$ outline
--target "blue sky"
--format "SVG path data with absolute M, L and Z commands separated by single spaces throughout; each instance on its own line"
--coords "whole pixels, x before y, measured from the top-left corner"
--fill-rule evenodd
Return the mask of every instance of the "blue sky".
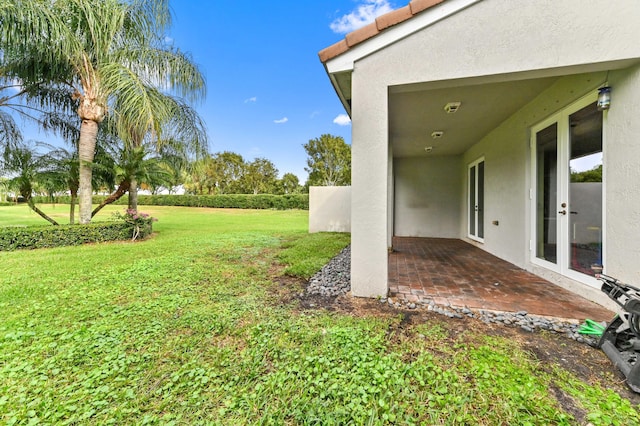
M 317 55 L 320 50 L 341 40 L 345 33 L 368 23 L 378 15 L 391 10 L 397 6 L 387 0 L 340 0 L 306 1 L 281 0 L 244 2 L 220 0 L 210 1 L 173 0 L 174 21 L 169 36 L 177 48 L 190 52 L 207 78 L 207 100 L 197 108 L 207 123 L 211 152 L 232 151 L 239 153 L 247 160 L 262 156 L 274 162 L 281 175 L 288 172 L 296 174 L 303 183 L 306 179 L 306 155 L 302 145 L 310 140 L 326 133 L 343 137 L 347 143 L 351 143 L 351 125 L 345 122 L 346 114 L 333 88 Z

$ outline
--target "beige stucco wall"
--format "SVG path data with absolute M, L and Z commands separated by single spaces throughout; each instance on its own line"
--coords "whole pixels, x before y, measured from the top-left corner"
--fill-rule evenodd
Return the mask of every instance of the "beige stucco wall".
M 352 292 L 358 296 L 375 296 L 387 294 L 387 249 L 392 221 L 398 229 L 402 219 L 390 220 L 389 198 L 393 187 L 390 183 L 388 108 L 389 89 L 393 86 L 420 82 L 426 89 L 464 83 L 471 84 L 601 71 L 620 66 L 620 61 L 640 57 L 637 24 L 640 20 L 640 4 L 634 0 L 621 0 L 614 7 L 606 0 L 539 0 L 532 2 L 505 0 L 485 0 L 355 62 L 352 75 L 352 196 Z M 484 155 L 486 168 L 485 249 L 520 266 L 530 268 L 528 246 L 529 236 L 529 127 L 591 90 L 595 90 L 605 79 L 605 73 L 565 78 L 492 132 L 464 154 L 457 178 L 464 183 L 468 163 Z M 609 113 L 610 121 L 605 130 L 606 141 L 617 140 L 617 154 L 609 153 L 605 159 L 620 163 L 622 170 L 605 170 L 606 179 L 622 186 L 614 191 L 607 190 L 607 234 L 620 239 L 619 248 L 610 247 L 607 257 L 613 272 L 623 273 L 624 266 L 638 259 L 639 244 L 615 222 L 623 219 L 608 218 L 619 214 L 627 197 L 638 194 L 640 185 L 632 188 L 622 178 L 638 180 L 638 168 L 633 159 L 640 158 L 637 140 L 640 113 L 639 72 L 612 72 L 609 79 L 614 89 L 614 105 Z M 466 236 L 466 195 L 460 191 L 459 236 Z M 633 205 L 629 215 L 634 230 L 640 222 L 640 206 Z M 602 31 L 597 24 L 603 16 L 611 23 Z M 499 220 L 499 226 L 490 225 L 493 220 Z M 399 209 L 395 215 L 407 213 Z
M 400 236 L 447 238 L 459 238 L 460 206 L 460 199 L 459 195 L 463 190 L 462 181 L 458 172 L 462 160 L 458 155 L 448 157 L 428 157 L 402 158 L 396 159 L 394 163 L 395 177 L 395 219 L 394 223 L 395 235 Z
M 640 57 L 637 24 L 640 20 L 640 4 L 635 0 L 617 0 L 614 8 L 609 0 L 538 0 L 534 1 L 484 0 L 393 44 L 357 62 L 355 75 L 360 67 L 376 67 L 379 72 L 376 79 L 387 85 L 433 82 L 512 73 L 522 73 L 518 78 L 567 74 L 561 68 L 579 66 L 572 73 L 584 72 L 589 70 L 607 69 L 606 62 Z M 608 23 L 604 27 L 598 26 L 604 16 Z
M 351 231 L 351 187 L 327 186 L 311 186 L 309 189 L 309 233 L 322 232 L 345 232 L 347 233 Z
M 605 272 L 635 286 L 640 286 L 640 65 L 631 69 L 610 73 L 609 80 L 612 89 L 612 104 L 605 117 L 604 137 L 605 141 L 604 154 L 605 216 Z

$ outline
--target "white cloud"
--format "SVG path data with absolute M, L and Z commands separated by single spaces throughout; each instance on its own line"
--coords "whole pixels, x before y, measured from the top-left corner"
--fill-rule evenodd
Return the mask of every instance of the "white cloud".
M 174 41 L 174 39 L 172 37 L 166 36 L 164 38 L 164 43 L 168 45 L 172 45 Z
M 346 126 L 350 124 L 351 122 L 351 120 L 348 115 L 344 114 L 339 114 L 332 122 L 341 126 Z
M 340 34 L 345 34 L 362 27 L 374 21 L 376 17 L 394 10 L 388 0 L 365 0 L 362 4 L 358 5 L 356 9 L 349 13 L 333 21 L 330 25 L 331 30 Z
M 257 102 L 257 97 L 255 96 L 250 98 L 249 98 L 244 101 L 244 103 L 252 103 Z
M 320 111 L 314 111 L 310 114 L 310 118 L 313 119 L 320 114 Z
M 282 124 L 288 122 L 288 118 L 286 117 L 284 117 L 281 119 L 274 120 L 274 123 L 278 124 Z

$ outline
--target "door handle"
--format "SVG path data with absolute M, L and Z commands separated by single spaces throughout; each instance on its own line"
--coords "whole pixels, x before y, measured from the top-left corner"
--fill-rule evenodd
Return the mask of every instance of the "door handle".
M 567 213 L 567 211 L 566 210 L 562 210 L 557 213 L 559 213 L 563 215 L 566 215 Z

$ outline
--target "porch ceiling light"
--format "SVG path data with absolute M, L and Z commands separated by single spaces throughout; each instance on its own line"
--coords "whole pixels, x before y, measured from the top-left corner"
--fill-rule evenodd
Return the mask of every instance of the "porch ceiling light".
M 434 131 L 431 133 L 431 137 L 434 139 L 438 139 L 443 137 L 444 133 L 443 131 Z
M 597 109 L 600 111 L 608 110 L 610 106 L 611 100 L 611 87 L 605 86 L 598 89 Z
M 428 146 L 424 148 L 425 152 L 427 153 L 431 153 L 433 151 L 433 147 L 432 146 Z
M 449 114 L 453 114 L 453 113 L 457 112 L 461 105 L 461 102 L 449 102 L 444 106 L 444 110 Z

